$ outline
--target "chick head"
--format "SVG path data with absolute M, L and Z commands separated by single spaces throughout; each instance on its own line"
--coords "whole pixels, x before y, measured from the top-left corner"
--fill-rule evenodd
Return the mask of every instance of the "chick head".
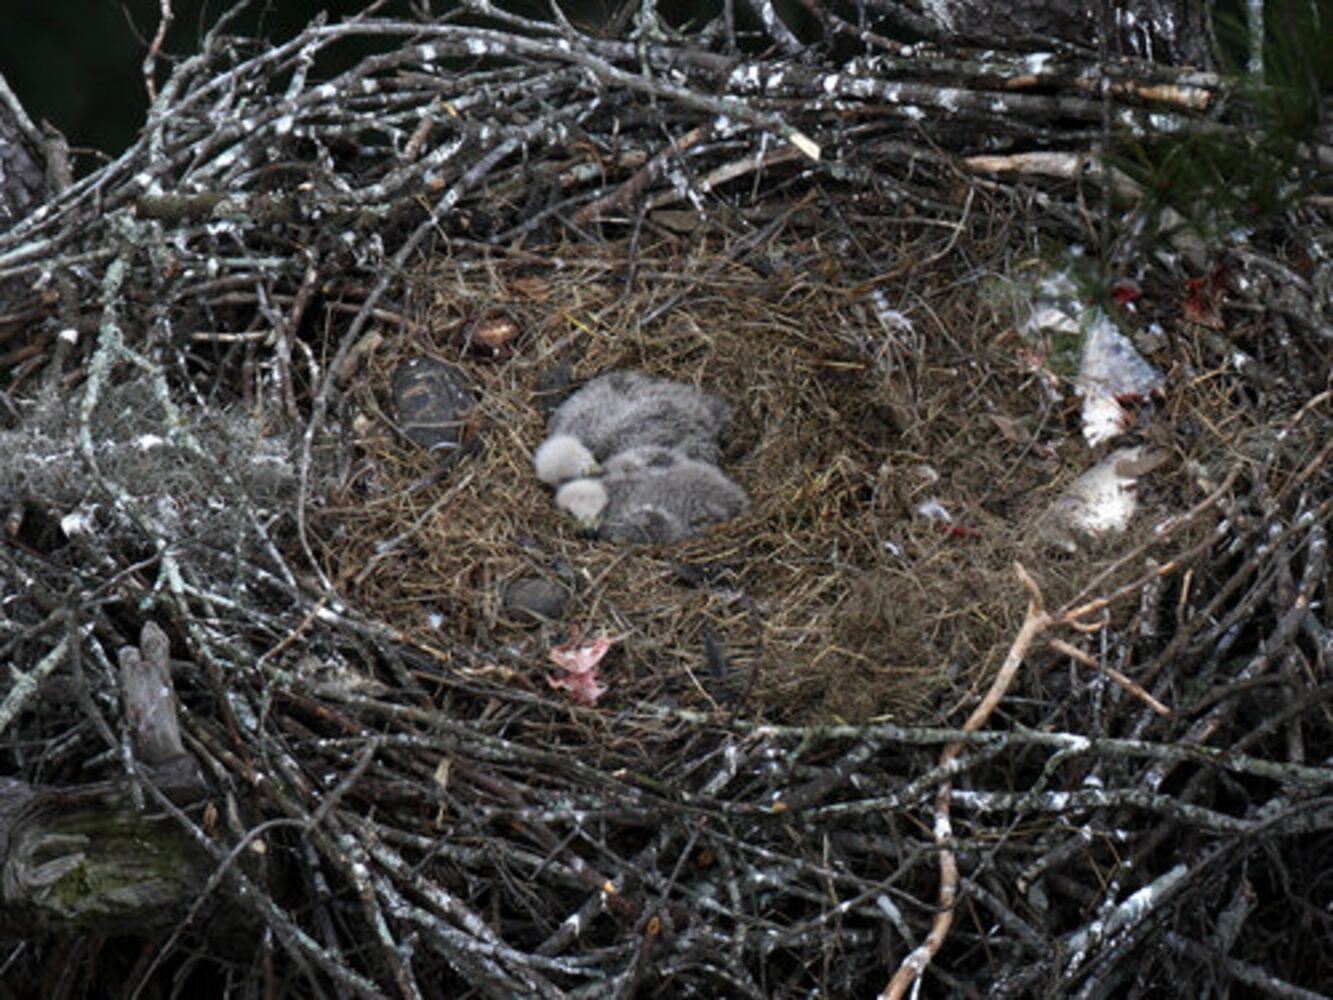
M 577 478 L 564 483 L 556 492 L 555 501 L 558 508 L 574 517 L 584 529 L 594 529 L 598 526 L 609 502 L 609 496 L 601 481 L 590 478 Z
M 572 435 L 558 434 L 547 438 L 535 452 L 533 458 L 534 466 L 539 479 L 550 485 L 557 485 L 565 481 L 597 474 L 601 471 L 594 456 L 584 444 Z

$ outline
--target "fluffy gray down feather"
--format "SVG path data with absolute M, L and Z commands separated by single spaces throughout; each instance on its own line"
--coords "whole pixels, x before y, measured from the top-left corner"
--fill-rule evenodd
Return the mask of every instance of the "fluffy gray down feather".
M 743 489 L 714 466 L 662 448 L 643 448 L 617 455 L 620 465 L 609 469 L 601 481 L 607 493 L 608 500 L 597 534 L 614 541 L 649 543 L 674 542 L 694 535 L 706 527 L 742 515 L 749 507 L 749 500 Z
M 717 438 L 731 413 L 731 407 L 721 398 L 686 385 L 630 372 L 616 372 L 594 378 L 558 407 L 551 417 L 549 435 L 568 434 L 580 440 L 600 463 L 615 454 L 641 446 L 662 446 L 674 448 L 690 459 L 713 463 L 718 461 Z

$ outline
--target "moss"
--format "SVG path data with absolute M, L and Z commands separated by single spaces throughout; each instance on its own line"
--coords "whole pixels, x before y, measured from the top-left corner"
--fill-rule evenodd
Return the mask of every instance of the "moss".
M 168 818 L 134 811 L 128 803 L 102 801 L 94 808 L 43 810 L 16 832 L 7 874 L 8 903 L 35 915 L 35 922 L 56 928 L 113 929 L 130 920 L 137 926 L 167 921 L 195 896 L 211 870 L 211 862 L 180 827 Z

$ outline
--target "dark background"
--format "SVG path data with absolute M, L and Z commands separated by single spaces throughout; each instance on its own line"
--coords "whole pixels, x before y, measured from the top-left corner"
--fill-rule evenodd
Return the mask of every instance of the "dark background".
M 148 104 L 141 63 L 159 23 L 159 0 L 61 0 L 47 5 L 33 0 L 0 0 L 0 70 L 35 122 L 48 120 L 66 136 L 76 153 L 76 171 L 83 173 L 101 164 L 103 156 L 114 156 L 128 146 L 142 124 Z M 279 41 L 292 37 L 322 10 L 332 22 L 363 11 L 371 0 L 255 0 L 231 25 L 229 32 Z M 156 78 L 159 86 L 171 75 L 172 59 L 197 52 L 206 31 L 235 0 L 171 0 L 175 20 L 157 64 Z M 569 18 L 581 25 L 604 24 L 623 0 L 560 0 Z M 669 22 L 717 16 L 721 0 L 662 0 L 658 8 Z M 504 7 L 534 18 L 548 18 L 548 0 L 503 0 Z M 383 17 L 412 17 L 410 0 L 389 0 L 376 15 Z M 416 0 L 417 8 L 426 7 L 438 15 L 456 6 L 456 0 Z M 780 8 L 794 12 L 797 0 L 780 0 Z M 351 45 L 339 48 L 349 61 L 358 54 Z
M 159 0 L 63 0 L 49 5 L 29 0 L 0 2 L 0 70 L 35 122 L 48 120 L 63 132 L 78 154 L 77 167 L 81 173 L 101 163 L 99 153 L 112 157 L 128 145 L 142 123 L 148 103 L 141 62 L 158 27 Z M 363 10 L 369 0 L 280 0 L 268 3 L 255 3 L 235 22 L 234 33 L 255 34 L 275 41 L 291 37 L 322 9 L 334 20 Z M 157 65 L 156 78 L 159 86 L 170 76 L 173 57 L 195 53 L 206 29 L 232 4 L 201 0 L 171 0 L 176 19 Z M 405 16 L 409 11 L 407 0 L 393 0 L 380 12 L 385 16 Z

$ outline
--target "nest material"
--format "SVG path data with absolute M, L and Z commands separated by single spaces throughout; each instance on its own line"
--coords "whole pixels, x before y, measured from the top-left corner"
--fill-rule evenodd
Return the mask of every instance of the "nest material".
M 948 397 L 966 387 L 930 384 L 926 404 L 914 412 L 888 406 L 897 376 L 865 346 L 890 340 L 863 301 L 827 280 L 791 275 L 781 285 L 706 249 L 676 262 L 660 251 L 643 256 L 637 276 L 616 263 L 624 251 L 610 246 L 589 256 L 586 270 L 550 271 L 510 286 L 510 269 L 498 264 L 486 285 L 462 283 L 445 268 L 419 278 L 438 304 L 422 332 L 379 351 L 363 382 L 382 414 L 385 373 L 418 352 L 462 361 L 477 382 L 481 403 L 475 421 L 480 447 L 431 489 L 413 489 L 431 469 L 408 448 L 391 445 L 379 452 L 352 486 L 373 497 L 364 507 L 335 500 L 342 535 L 328 551 L 330 577 L 358 576 L 355 603 L 428 644 L 439 629 L 463 645 L 522 649 L 519 659 L 539 684 L 548 633 L 532 636 L 502 612 L 505 585 L 528 576 L 559 580 L 576 593 L 570 623 L 583 634 L 617 637 L 612 699 L 659 701 L 710 709 L 728 703 L 742 690 L 786 720 L 867 719 L 933 703 L 932 693 L 961 665 L 964 684 L 986 670 L 1008 623 L 1001 617 L 979 636 L 957 626 L 983 595 L 943 602 L 933 580 L 1004 567 L 1017 530 L 990 543 L 953 537 L 913 515 L 914 465 L 934 459 L 946 468 L 961 425 L 975 425 L 977 411 L 948 410 Z M 726 443 L 725 468 L 752 493 L 755 512 L 686 545 L 628 548 L 581 538 L 533 474 L 529 456 L 546 431 L 537 386 L 564 361 L 576 379 L 629 367 L 694 383 L 725 395 L 738 409 Z M 459 337 L 471 315 L 495 307 L 521 317 L 522 333 L 507 359 L 468 361 Z M 996 391 L 1014 390 L 1023 377 L 1012 357 L 991 347 L 996 330 L 958 316 L 962 337 L 938 340 L 947 356 L 964 351 L 1007 369 Z M 1021 474 L 998 499 L 989 488 L 1001 475 L 985 462 L 952 484 L 960 510 L 1007 504 L 1046 470 Z M 719 642 L 727 663 L 724 677 L 708 666 L 707 641 Z M 930 554 L 928 580 L 912 569 L 904 551 Z M 987 454 L 1002 460 L 993 427 L 982 427 Z M 386 538 L 397 543 L 388 559 L 379 551 Z
M 217 449 L 189 453 L 201 510 L 239 509 L 225 544 L 197 545 L 142 517 L 117 518 L 77 540 L 57 528 L 77 496 L 32 476 L 49 516 L 37 532 L 31 497 L 11 496 L 4 648 L 20 675 L 4 697 L 5 781 L 66 787 L 97 777 L 139 781 L 116 731 L 113 653 L 151 617 L 170 639 L 187 747 L 212 782 L 215 800 L 171 817 L 212 860 L 219 878 L 199 891 L 250 920 L 225 942 L 191 914 L 154 950 L 167 969 L 81 937 L 6 951 L 6 981 L 53 982 L 81 958 L 92 991 L 131 992 L 170 976 L 318 994 L 870 996 L 924 939 L 935 943 L 928 986 L 956 993 L 1106 995 L 1130 981 L 1315 987 L 1331 978 L 1320 887 L 1328 878 L 1329 727 L 1327 541 L 1331 511 L 1327 268 L 1297 246 L 1329 246 L 1327 203 L 1294 204 L 1261 250 L 1237 248 L 1210 304 L 1169 270 L 1147 272 L 1136 323 L 1168 389 L 1140 430 L 1172 458 L 1142 485 L 1145 509 L 1128 533 L 1070 555 L 1042 543 L 1040 515 L 1089 464 L 1065 370 L 1018 335 L 1031 287 L 1055 256 L 1039 239 L 1089 243 L 1088 209 L 1115 218 L 1118 184 L 1085 185 L 1082 156 L 990 157 L 980 181 L 919 139 L 923 112 L 949 121 L 931 140 L 965 156 L 993 137 L 1045 147 L 1107 119 L 1108 101 L 1135 102 L 1117 121 L 1145 128 L 1169 99 L 1179 121 L 1200 113 L 1215 79 L 1098 61 L 1121 85 L 1087 98 L 1070 67 L 1018 58 L 1008 67 L 899 51 L 919 80 L 907 93 L 878 60 L 749 74 L 735 50 L 613 43 L 496 13 L 500 26 L 344 21 L 253 51 L 217 31 L 177 76 L 136 147 L 0 238 L 0 280 L 33 282 L 49 292 L 1 316 L 15 422 L 38 375 L 107 403 L 134 374 L 194 405 L 221 401 L 309 431 L 292 444 L 296 497 L 269 515 L 218 471 Z M 701 383 L 738 408 L 724 463 L 755 499 L 753 513 L 683 546 L 636 550 L 583 538 L 561 519 L 528 464 L 560 382 L 626 366 Z M 393 431 L 392 372 L 423 353 L 458 364 L 481 400 L 448 463 Z M 616 638 L 600 704 L 580 707 L 546 683 L 548 652 L 574 629 Z M 135 510 L 180 454 L 158 449 L 75 484 Z M 530 627 L 504 612 L 508 583 L 552 579 L 573 593 L 564 624 Z M 326 87 L 305 70 L 344 41 L 410 40 L 361 60 Z M 963 719 L 1020 652 L 1025 664 L 979 732 L 929 726 Z M 1100 243 L 1114 268 L 1133 269 L 1156 230 L 1131 220 L 1128 244 Z M 770 140 L 827 133 L 822 166 Z M 117 425 L 78 412 L 61 433 L 115 439 Z M 1017 558 L 1042 585 L 1045 618 L 1011 575 Z M 476 57 L 482 39 L 488 61 L 469 75 L 439 60 Z M 1029 168 L 1030 190 L 995 179 Z M 712 134 L 721 114 L 751 130 Z
M 438 261 L 413 276 L 415 295 L 433 304 L 408 335 L 372 339 L 343 414 L 359 431 L 341 477 L 335 439 L 319 439 L 309 533 L 320 568 L 356 616 L 330 631 L 272 608 L 251 627 L 278 628 L 254 690 L 276 706 L 262 736 L 241 716 L 244 744 L 269 755 L 345 802 L 326 817 L 370 854 L 387 901 L 412 885 L 451 886 L 518 923 L 505 939 L 514 956 L 485 972 L 521 991 L 551 974 L 520 956 L 588 947 L 616 956 L 654 921 L 671 929 L 661 946 L 697 983 L 715 982 L 718 970 L 698 965 L 726 934 L 777 935 L 778 949 L 762 960 L 747 944 L 736 960 L 796 975 L 830 930 L 827 907 L 805 896 L 831 873 L 801 845 L 824 839 L 847 873 L 834 878 L 840 896 L 868 899 L 885 878 L 925 905 L 937 884 L 916 819 L 934 794 L 931 747 L 952 731 L 890 727 L 947 724 L 976 702 L 1020 626 L 1025 597 L 1010 568 L 1018 558 L 1040 580 L 1051 608 L 1120 594 L 1097 613 L 1102 644 L 1142 646 L 1133 678 L 1193 718 L 1209 689 L 1184 673 L 1256 596 L 1247 540 L 1265 536 L 1265 511 L 1287 510 L 1328 478 L 1327 413 L 1273 394 L 1261 409 L 1193 336 L 1163 342 L 1151 360 L 1165 370 L 1212 372 L 1177 385 L 1145 425 L 1173 459 L 1142 486 L 1144 509 L 1128 533 L 1071 556 L 1041 538 L 1042 515 L 1092 459 L 1078 437 L 1079 401 L 1033 367 L 1017 304 L 974 282 L 975 295 L 951 294 L 967 268 L 1024 250 L 1021 228 L 948 237 L 960 257 L 939 256 L 939 234 L 928 227 L 893 252 L 937 260 L 902 283 L 899 301 L 923 303 L 907 320 L 886 313 L 853 264 L 813 253 L 778 278 L 740 262 L 724 245 L 664 243 L 630 254 L 616 245 L 583 248 L 576 267 L 492 260 L 482 281 L 467 263 Z M 627 367 L 672 376 L 721 392 L 737 407 L 723 463 L 754 497 L 754 513 L 680 546 L 624 547 L 582 536 L 558 512 L 529 464 L 560 382 Z M 982 810 L 958 827 L 963 845 L 1003 837 L 1009 873 L 1070 844 L 1041 809 L 1052 753 L 1070 749 L 1015 738 L 969 751 L 967 800 Z M 1145 708 L 1102 689 L 1095 671 L 1036 648 L 1003 712 L 1028 726 L 1082 733 L 1090 710 L 1114 733 Z M 449 361 L 471 380 L 479 402 L 452 458 L 420 448 L 394 426 L 393 376 L 405 359 L 426 355 Z M 579 709 L 546 683 L 550 647 L 571 635 L 615 637 L 603 702 Z M 835 936 L 848 956 L 821 983 L 854 993 L 878 976 L 874 908 L 853 904 Z M 532 577 L 555 581 L 573 594 L 565 623 L 536 626 L 505 613 L 507 586 Z M 694 911 L 736 879 L 763 884 L 778 865 L 783 889 Z M 189 729 L 207 756 L 227 760 L 226 731 L 199 715 Z M 699 795 L 731 818 L 701 840 L 689 831 Z M 541 918 L 522 918 L 506 885 L 530 881 L 534 864 Z M 987 826 L 987 809 L 1022 816 L 1021 801 L 1038 810 L 1022 833 Z M 563 914 L 582 907 L 596 929 L 570 941 L 556 931 Z M 1314 562 L 1280 542 L 1308 600 Z M 1115 864 L 1111 841 L 1080 847 L 1094 873 Z M 471 332 L 503 315 L 513 336 L 478 346 Z M 358 853 L 316 839 L 350 880 Z M 1013 802 L 983 788 L 988 774 L 1034 798 Z M 602 816 L 596 832 L 567 827 L 572 811 Z M 880 807 L 849 789 L 866 781 L 888 795 Z M 647 906 L 641 888 L 678 895 L 663 909 Z M 983 855 L 963 847 L 964 871 L 984 875 Z M 859 241 L 888 248 L 892 234 L 869 227 Z M 903 823 L 902 842 L 886 855 L 885 836 Z M 949 524 L 923 514 L 931 505 L 951 511 Z M 262 808 L 293 809 L 286 792 Z M 773 771 L 762 762 L 776 752 L 789 761 Z M 675 858 L 670 878 L 653 858 Z M 1078 924 L 1077 910 L 1047 919 Z
M 624 247 L 590 249 L 577 267 L 539 269 L 528 263 L 491 265 L 486 282 L 466 279 L 445 263 L 417 276 L 421 296 L 436 304 L 416 334 L 384 342 L 361 379 L 360 410 L 378 417 L 367 443 L 371 456 L 335 503 L 325 568 L 331 578 L 356 581 L 349 598 L 426 646 L 445 636 L 452 645 L 501 650 L 539 687 L 547 649 L 563 632 L 540 631 L 504 612 L 506 587 L 531 578 L 553 581 L 575 595 L 564 631 L 617 638 L 610 702 L 660 702 L 702 709 L 735 708 L 781 722 L 939 721 L 993 672 L 1021 618 L 1024 596 L 1014 585 L 1011 564 L 1020 558 L 1059 600 L 1146 539 L 1150 528 L 1202 498 L 1199 470 L 1219 465 L 1214 442 L 1184 439 L 1162 418 L 1154 431 L 1174 453 L 1169 470 L 1140 486 L 1144 508 L 1129 535 L 1066 557 L 1042 538 L 1041 517 L 1091 460 L 1076 436 L 1077 398 L 1048 399 L 1015 331 L 1022 312 L 987 308 L 987 298 L 946 297 L 901 327 L 884 326 L 873 297 L 819 254 L 776 280 L 704 246 L 685 253 L 673 242 L 643 253 L 633 270 L 622 266 Z M 542 392 L 556 372 L 576 381 L 625 368 L 669 376 L 720 392 L 736 406 L 724 466 L 753 495 L 754 512 L 686 545 L 625 547 L 581 537 L 533 474 L 530 459 L 558 393 Z M 463 365 L 478 385 L 472 452 L 437 478 L 431 462 L 390 433 L 392 408 L 384 387 L 403 360 L 425 354 Z M 499 311 L 521 331 L 502 356 L 476 350 L 465 338 L 477 316 Z M 959 278 L 944 263 L 916 277 L 915 287 L 947 287 Z M 1216 424 L 1220 400 L 1186 392 L 1174 404 L 1210 408 L 1202 418 Z M 964 243 L 970 258 L 1011 253 L 1011 242 Z M 1207 518 L 1163 545 L 1188 549 L 1212 524 Z M 1142 572 L 1136 561 L 1100 578 L 1112 590 Z M 928 237 L 895 247 L 897 254 L 929 256 L 939 248 Z M 948 523 L 921 514 L 932 499 L 952 515 Z

